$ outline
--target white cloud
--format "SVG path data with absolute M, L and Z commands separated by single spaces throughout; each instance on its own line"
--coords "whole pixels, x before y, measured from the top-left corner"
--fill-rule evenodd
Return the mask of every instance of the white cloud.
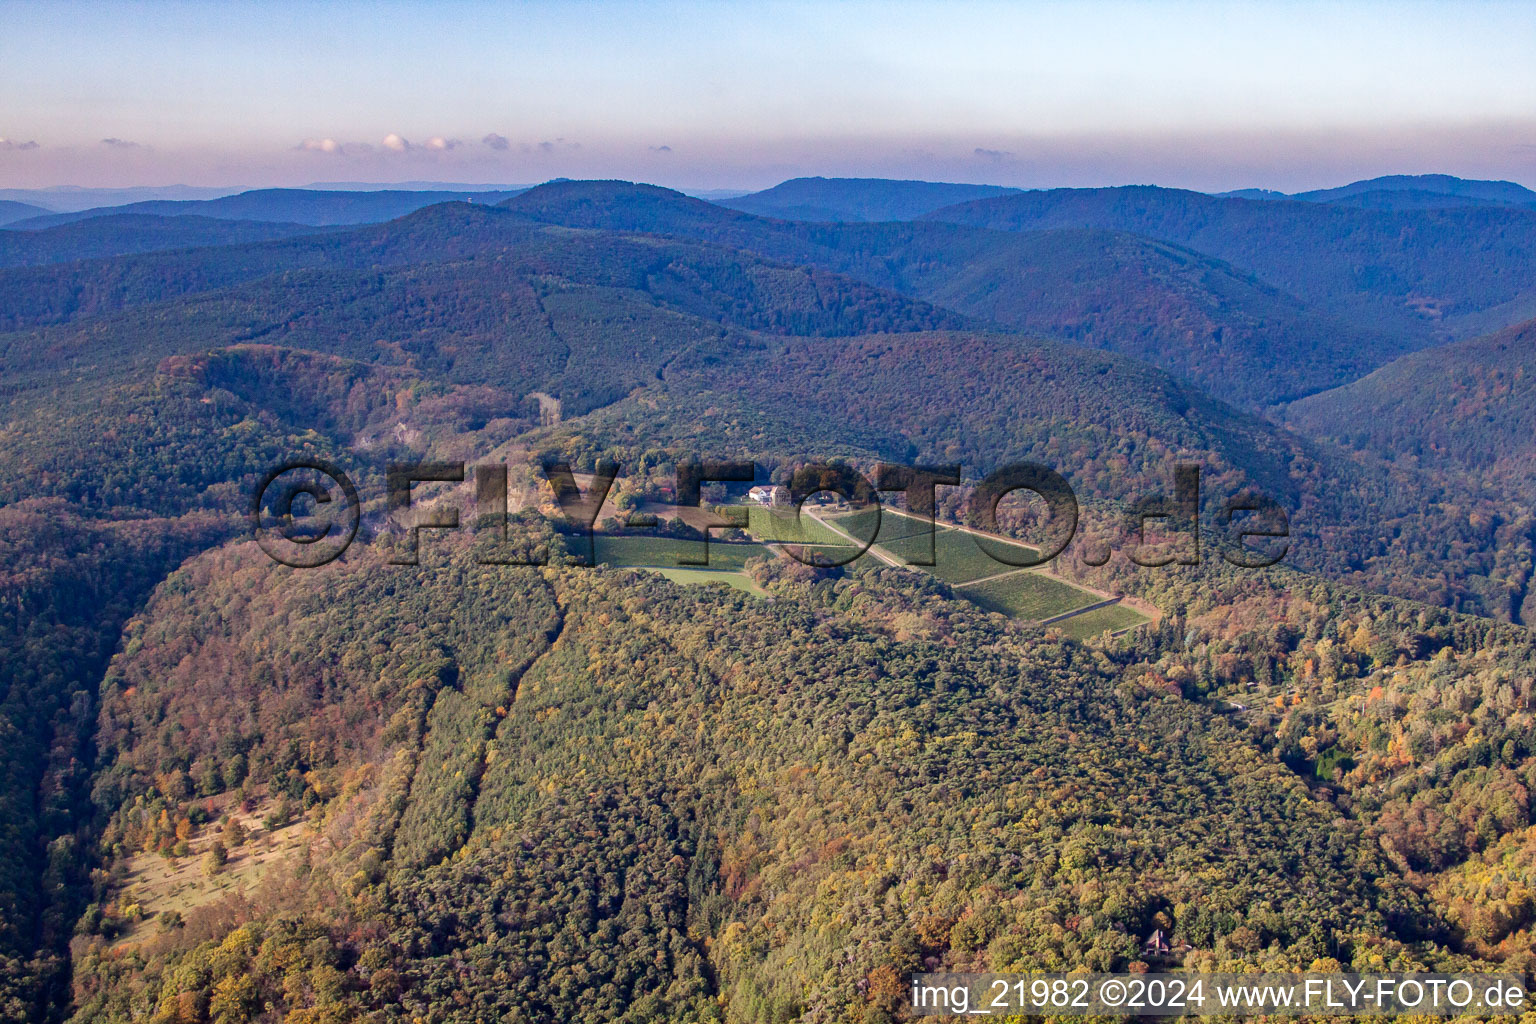
M 306 138 L 295 147 L 298 151 L 313 152 L 345 156 L 353 156 L 375 152 L 379 149 L 393 153 L 402 154 L 421 151 L 446 152 L 460 148 L 466 144 L 462 139 L 437 135 L 419 144 L 413 144 L 398 133 L 389 133 L 381 141 L 378 147 L 365 143 L 339 141 L 331 137 L 317 138 Z M 494 148 L 506 148 L 509 144 L 502 136 L 494 135 L 486 137 L 485 144 Z M 502 144 L 498 147 L 492 140 L 497 138 Z
M 296 151 L 345 156 L 358 156 L 371 153 L 409 154 L 448 153 L 474 144 L 458 137 L 435 135 L 415 144 L 399 133 L 391 132 L 382 138 L 377 145 L 340 140 L 330 137 L 306 137 L 294 147 Z M 546 153 L 580 149 L 580 144 L 559 138 L 532 146 L 524 144 L 519 147 L 524 152 L 542 151 Z M 479 144 L 499 153 L 513 148 L 513 143 L 505 136 L 495 132 L 484 135 Z

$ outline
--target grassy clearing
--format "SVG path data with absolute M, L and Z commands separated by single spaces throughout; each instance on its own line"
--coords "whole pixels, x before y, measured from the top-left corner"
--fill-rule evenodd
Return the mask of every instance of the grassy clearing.
M 159 928 L 158 915 L 169 910 L 183 914 L 255 885 L 268 870 L 296 856 L 305 840 L 303 818 L 275 831 L 267 831 L 261 821 L 276 803 L 269 800 L 249 814 L 235 810 L 230 817 L 240 822 L 247 832 L 247 841 L 229 850 L 227 866 L 211 877 L 204 873 L 203 860 L 212 843 L 224 839 L 221 825 L 213 823 L 204 826 L 189 840 L 190 854 L 172 860 L 155 853 L 142 853 L 129 858 L 127 880 L 115 900 L 123 908 L 137 903 L 142 918 L 121 937 L 124 943 L 138 943 L 154 935 Z
M 1038 621 L 1098 602 L 1101 598 L 1056 579 L 1034 572 L 1019 572 L 961 589 L 964 595 L 985 608 L 1025 619 Z
M 655 536 L 613 536 L 599 535 L 594 538 L 597 563 L 616 567 L 696 568 L 692 566 L 678 566 L 681 558 L 697 559 L 707 557 L 703 542 L 693 540 Z M 708 566 L 696 566 L 715 570 L 739 570 L 749 558 L 770 554 L 762 545 L 751 543 L 732 543 L 711 539 L 707 549 Z
M 688 585 L 724 585 L 757 596 L 764 596 L 766 592 L 744 573 L 707 570 L 661 568 L 647 570 L 659 573 L 673 582 Z
M 1080 640 L 1091 638 L 1106 631 L 1115 632 L 1147 622 L 1148 617 L 1122 604 L 1116 604 L 1093 610 L 1072 617 L 1055 624 L 1055 628 L 1059 628 L 1067 635 Z

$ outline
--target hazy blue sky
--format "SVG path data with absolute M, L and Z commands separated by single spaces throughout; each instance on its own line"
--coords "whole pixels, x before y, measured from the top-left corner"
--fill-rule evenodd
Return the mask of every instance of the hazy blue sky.
M 0 3 L 0 185 L 295 184 L 324 180 L 526 182 L 557 176 L 630 178 L 686 187 L 760 187 L 797 174 L 901 176 L 1039 186 L 1152 182 L 1208 189 L 1258 185 L 1296 190 L 1382 173 L 1435 171 L 1536 182 L 1536 3 L 830 3 L 259 3 Z

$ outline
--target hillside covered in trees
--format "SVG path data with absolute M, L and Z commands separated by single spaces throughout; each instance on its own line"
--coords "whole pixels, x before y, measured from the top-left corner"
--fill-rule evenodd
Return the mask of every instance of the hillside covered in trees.
M 1309 433 L 1332 437 L 1355 448 L 1406 457 L 1447 470 L 1469 471 L 1499 477 L 1530 474 L 1532 454 L 1528 441 L 1536 430 L 1536 323 L 1535 319 L 1485 337 L 1465 341 L 1398 360 L 1353 383 L 1292 404 L 1286 411 L 1286 419 Z
M 461 547 L 430 568 L 388 568 L 370 553 L 313 574 L 277 574 L 247 545 L 193 561 L 178 572 L 134 625 L 102 688 L 101 739 L 116 753 L 95 783 L 115 864 L 218 835 L 227 807 L 274 800 L 305 816 L 314 837 L 303 869 L 255 894 L 205 902 L 141 941 L 116 941 L 126 909 L 106 892 L 75 946 L 81 1020 L 237 1006 L 398 1019 L 476 1020 L 503 1015 L 565 1020 L 887 1018 L 899 1007 L 904 976 L 917 969 L 1125 968 L 1159 924 L 1194 947 L 1188 962 L 1228 967 L 1462 965 L 1457 930 L 1433 900 L 1402 879 L 1363 821 L 1319 795 L 1233 721 L 1105 655 L 976 610 L 900 569 L 814 582 L 766 565 L 758 571 L 775 602 L 602 571 L 476 568 Z
M 1126 231 L 1186 246 L 1232 263 L 1325 310 L 1360 321 L 1370 320 L 1403 335 L 1441 332 L 1463 338 L 1530 317 L 1535 302 L 1532 268 L 1536 255 L 1536 208 L 1495 206 L 1407 210 L 1354 209 L 1337 204 L 1220 198 L 1181 190 L 1134 186 L 1103 189 L 1058 189 L 971 201 L 926 215 L 945 222 L 1014 231 L 1086 227 Z

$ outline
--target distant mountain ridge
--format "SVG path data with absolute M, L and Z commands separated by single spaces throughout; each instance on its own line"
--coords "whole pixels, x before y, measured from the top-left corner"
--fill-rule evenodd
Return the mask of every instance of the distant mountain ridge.
M 1216 194 L 1218 198 L 1235 198 L 1269 200 L 1287 200 L 1342 205 L 1381 210 L 1422 209 L 1486 205 L 1536 208 L 1536 192 L 1510 181 L 1465 179 L 1445 174 L 1391 175 L 1362 180 L 1338 187 L 1311 190 L 1292 194 L 1260 188 L 1241 189 Z
M 1510 203 L 1479 199 L 1426 190 L 1414 189 L 1395 190 L 1382 189 L 1344 194 L 1318 201 L 1334 206 L 1373 210 L 1394 211 L 1480 207 L 1501 207 L 1515 209 L 1536 209 L 1536 203 Z
M 469 256 L 527 242 L 537 225 L 678 236 L 745 251 L 778 263 L 812 266 L 933 303 L 986 322 L 1143 358 L 1248 407 L 1264 407 L 1351 380 L 1412 348 L 1412 340 L 1360 328 L 1322 313 L 1233 267 L 1177 246 L 1102 230 L 1009 233 L 932 222 L 815 224 L 767 220 L 652 186 L 613 182 L 558 182 L 512 197 L 502 208 L 444 203 L 387 224 L 234 249 L 133 257 L 115 265 L 81 265 L 13 272 L 3 281 L 14 301 L 0 316 L 0 326 L 19 327 L 137 304 L 144 297 L 223 287 L 266 273 L 302 267 L 364 267 Z M 114 225 L 114 236 L 91 250 L 92 221 L 49 230 L 55 249 L 82 257 L 134 252 L 217 244 L 235 222 L 200 219 L 198 229 L 177 232 L 179 218 L 122 217 L 99 222 Z M 44 262 L 35 251 L 8 255 L 0 245 L 0 263 Z M 295 227 L 270 232 L 273 239 L 315 230 Z
M 1181 246 L 1128 233 L 1093 229 L 1059 229 L 1017 234 L 1007 242 L 991 240 L 959 261 L 915 261 L 909 277 L 915 293 L 937 304 L 1008 327 L 1094 349 L 1124 353 L 1173 372 L 1228 401 L 1256 409 L 1330 387 L 1329 382 L 1354 379 L 1420 342 L 1333 316 L 1225 262 Z
M 72 212 L 99 207 L 114 206 L 149 200 L 196 200 L 211 199 L 246 191 L 248 186 L 226 187 L 198 187 L 181 185 L 114 188 L 59 186 L 30 189 L 12 189 L 0 188 L 0 199 L 22 202 L 39 207 L 47 212 Z
M 1442 174 L 1390 175 L 1354 182 L 1344 186 L 1297 193 L 1292 198 L 1315 202 L 1333 202 L 1365 194 L 1385 192 L 1426 193 L 1479 201 L 1517 205 L 1536 205 L 1536 192 L 1510 181 L 1496 180 L 1470 180 Z
M 764 191 L 718 201 L 718 205 L 761 216 L 792 220 L 876 222 L 914 219 L 926 213 L 955 203 L 1020 192 L 1016 187 L 887 179 L 803 177 L 788 180 Z
M 392 220 L 432 204 L 455 201 L 495 204 L 516 195 L 517 191 L 375 191 L 283 189 L 261 189 L 208 200 L 153 200 L 112 207 L 102 207 L 70 213 L 48 214 L 14 222 L 8 226 L 18 230 L 37 230 L 97 217 L 130 214 L 146 214 L 169 217 L 192 215 L 221 219 L 296 223 L 314 226 L 352 225 Z
M 777 265 L 758 256 L 687 240 L 670 241 L 544 228 L 500 209 L 446 203 L 390 224 L 275 241 L 0 272 L 0 291 L 18 296 L 0 315 L 0 327 L 54 331 L 46 355 L 21 335 L 0 335 L 0 380 L 14 388 L 29 374 L 81 357 L 97 368 L 258 340 L 355 358 L 415 365 L 444 379 L 477 382 L 488 373 L 529 381 L 528 388 L 556 392 L 571 410 L 614 386 L 620 394 L 649 377 L 677 346 L 719 335 L 722 329 L 820 335 L 963 328 L 969 321 L 958 314 L 812 268 Z M 616 354 L 600 372 L 571 353 L 579 346 Z M 169 328 L 162 311 L 173 305 L 183 328 Z M 571 391 L 560 395 L 557 386 L 568 375 Z
M 85 264 L 11 271 L 2 281 L 14 300 L 0 315 L 0 326 L 24 327 L 138 304 L 147 298 L 225 287 L 267 273 L 304 267 L 385 267 L 407 262 L 460 258 L 529 243 L 541 224 L 580 229 L 669 235 L 745 251 L 778 263 L 812 266 L 933 303 L 992 324 L 1142 358 L 1249 408 L 1262 408 L 1349 381 L 1433 338 L 1376 330 L 1329 315 L 1240 269 L 1179 245 L 1096 228 L 1007 233 L 934 222 L 816 224 L 767 220 L 652 186 L 613 182 L 560 182 L 538 187 L 497 207 L 442 203 L 391 223 L 230 249 L 131 257 L 116 264 Z M 172 247 L 178 218 L 121 218 L 159 223 L 143 240 L 121 228 L 123 253 Z M 224 221 L 202 221 L 210 245 Z M 88 221 L 51 232 L 91 234 Z M 182 247 L 204 243 L 190 231 Z
M 63 186 L 41 188 L 0 188 L 0 200 L 9 200 L 36 206 L 47 213 L 68 213 L 156 200 L 210 200 L 252 191 L 252 185 L 206 186 L 169 185 L 114 188 Z M 426 180 L 387 182 L 350 181 L 311 181 L 301 185 L 263 185 L 260 189 L 293 188 L 304 191 L 390 191 L 511 192 L 532 186 L 527 184 L 445 182 Z M 740 189 L 733 194 L 743 194 L 750 190 Z
M 967 184 L 875 178 L 800 177 L 787 180 L 766 190 L 724 198 L 705 197 L 724 207 L 765 217 L 788 220 L 860 222 L 916 219 L 946 206 L 1029 191 L 1048 191 L 987 184 Z M 1342 186 L 1291 193 L 1265 188 L 1249 188 L 1213 193 L 1214 197 L 1329 204 L 1379 210 L 1429 209 L 1480 206 L 1536 208 L 1536 192 L 1511 181 L 1466 179 L 1446 174 L 1389 175 L 1356 181 Z
M 1225 199 L 1155 187 L 1016 193 L 949 207 L 919 221 L 888 223 L 813 223 L 765 219 L 654 186 L 575 181 L 544 184 L 497 204 L 439 203 L 392 222 L 321 236 L 192 253 L 133 256 L 114 266 L 65 265 L 6 272 L 11 303 L 0 322 L 12 329 L 140 303 L 144 298 L 224 287 L 285 268 L 374 266 L 465 257 L 522 243 L 543 226 L 667 235 L 751 252 L 759 258 L 847 275 L 990 323 L 1143 358 L 1232 401 L 1259 408 L 1344 384 L 1407 352 L 1522 318 L 1523 304 L 1536 306 L 1536 274 L 1521 275 L 1521 266 L 1536 265 L 1536 212 L 1488 208 L 1402 212 L 1365 211 L 1325 204 Z M 92 241 L 88 222 L 77 222 L 76 257 L 225 243 L 231 230 L 210 219 L 181 235 L 173 218 L 108 220 L 117 238 Z M 270 232 L 277 239 L 306 229 L 294 226 Z M 66 238 L 58 237 L 60 258 L 71 258 Z
M 198 215 L 167 216 L 123 214 L 89 219 L 33 231 L 0 230 L 0 268 L 44 265 L 168 250 L 235 245 L 333 230 L 308 225 L 278 222 L 215 219 Z

